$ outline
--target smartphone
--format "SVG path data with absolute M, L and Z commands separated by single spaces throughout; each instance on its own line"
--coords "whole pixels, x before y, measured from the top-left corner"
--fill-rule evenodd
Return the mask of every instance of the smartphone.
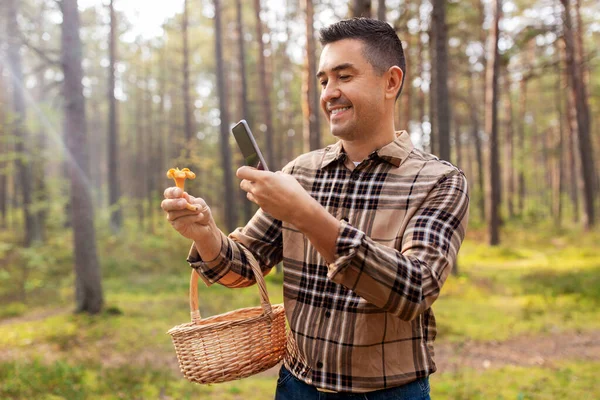
M 232 132 L 245 160 L 245 164 L 261 170 L 270 171 L 252 133 L 246 121 L 242 119 L 232 128 Z

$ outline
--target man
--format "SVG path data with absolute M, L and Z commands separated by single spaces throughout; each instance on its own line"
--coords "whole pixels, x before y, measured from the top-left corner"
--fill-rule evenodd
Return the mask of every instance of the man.
M 217 227 L 205 202 L 173 188 L 167 188 L 162 206 L 174 228 L 195 242 L 187 259 L 208 285 L 217 282 L 232 288 L 253 284 L 249 263 L 258 262 L 266 275 L 275 264 L 284 260 L 284 301 L 290 329 L 287 354 L 277 382 L 276 399 L 429 399 L 429 375 L 437 369 L 432 356 L 436 327 L 431 307 L 451 269 L 464 236 L 469 204 L 466 179 L 460 170 L 448 163 L 414 148 L 407 132 L 394 131 L 394 105 L 403 83 L 405 63 L 401 43 L 392 28 L 384 22 L 362 18 L 343 21 L 321 30 L 322 52 L 317 76 L 322 88 L 321 104 L 332 134 L 340 139 L 336 144 L 301 156 L 276 173 L 242 167 L 237 172 L 248 198 L 261 207 L 249 223 L 227 237 Z M 203 207 L 196 213 L 184 209 L 186 200 Z

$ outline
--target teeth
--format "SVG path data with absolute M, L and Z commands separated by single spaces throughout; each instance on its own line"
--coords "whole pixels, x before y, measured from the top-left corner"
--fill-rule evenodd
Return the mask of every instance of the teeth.
M 349 109 L 351 107 L 345 107 L 343 108 L 342 108 L 331 110 L 331 114 L 334 115 Z

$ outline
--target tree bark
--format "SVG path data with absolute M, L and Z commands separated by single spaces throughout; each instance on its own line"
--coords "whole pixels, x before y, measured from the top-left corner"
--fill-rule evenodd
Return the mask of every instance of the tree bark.
M 450 111 L 448 87 L 448 46 L 446 18 L 446 1 L 442 0 L 433 0 L 432 25 L 431 29 L 432 33 L 435 38 L 433 42 L 435 54 L 435 63 L 432 65 L 435 70 L 435 92 L 434 103 L 435 101 L 436 132 L 435 139 L 437 140 L 436 147 L 437 154 L 440 159 L 450 161 Z
M 386 7 L 385 0 L 378 0 L 377 17 L 378 19 L 382 21 L 386 21 Z
M 218 89 L 220 116 L 220 147 L 223 173 L 224 193 L 225 204 L 224 205 L 224 216 L 226 227 L 230 232 L 234 230 L 237 224 L 237 211 L 235 205 L 235 192 L 233 186 L 233 175 L 231 165 L 231 152 L 229 146 L 229 111 L 227 103 L 226 84 L 224 74 L 224 65 L 222 43 L 221 9 L 220 0 L 214 0 L 215 14 L 214 19 L 215 41 L 215 48 L 217 84 Z
M 248 89 L 246 65 L 246 57 L 243 20 L 242 17 L 243 13 L 241 0 L 236 0 L 236 13 L 237 33 L 239 57 L 239 67 L 240 81 L 241 81 L 239 94 L 240 108 L 242 112 L 242 117 L 247 120 L 250 126 L 254 126 L 252 116 L 249 108 L 248 97 Z M 247 200 L 245 192 L 241 189 L 238 191 L 242 208 L 244 221 L 249 221 L 252 216 L 252 203 Z
M 504 148 L 504 158 L 503 162 L 504 170 L 504 187 L 502 191 L 506 202 L 508 215 L 512 219 L 515 214 L 513 199 L 514 201 L 514 145 L 513 114 L 513 110 L 511 96 L 511 83 L 508 71 L 506 71 L 505 78 L 505 91 L 506 97 L 504 102 L 505 108 L 505 125 Z
M 103 299 L 100 269 L 96 248 L 96 237 L 94 223 L 94 213 L 89 182 L 89 173 L 85 105 L 82 82 L 83 73 L 82 68 L 82 48 L 79 34 L 80 30 L 80 24 L 77 0 L 64 0 L 60 3 L 63 16 L 61 46 L 61 62 L 63 69 L 64 116 L 65 132 L 70 161 L 68 165 L 71 182 L 71 202 L 75 263 L 75 275 L 76 311 L 94 314 L 101 311 L 103 304 Z
M 117 102 L 115 96 L 115 75 L 117 23 L 114 8 L 114 0 L 110 0 L 109 6 L 110 20 L 109 43 L 109 74 L 108 91 L 109 113 L 108 144 L 108 166 L 109 192 L 110 224 L 113 233 L 118 233 L 122 228 L 122 211 L 119 202 L 121 195 L 119 177 L 119 148 L 118 144 L 119 140 L 117 108 Z
M 486 204 L 485 191 L 485 176 L 484 169 L 485 167 L 483 157 L 482 145 L 480 135 L 480 121 L 477 100 L 475 95 L 474 82 L 476 77 L 474 72 L 468 81 L 469 89 L 469 96 L 472 102 L 470 106 L 472 125 L 471 135 L 474 143 L 477 169 L 478 184 L 480 195 L 478 198 L 478 208 L 480 213 L 480 217 L 483 222 L 485 219 L 485 208 Z
M 4 79 L 4 64 L 0 63 L 0 229 L 5 229 L 7 226 L 8 202 L 8 176 L 6 156 L 9 154 L 7 128 L 7 112 L 5 107 L 8 103 L 5 94 L 7 90 Z M 2 46 L 3 42 L 0 42 L 0 46 Z
M 25 247 L 29 247 L 35 242 L 41 242 L 42 238 L 40 229 L 36 219 L 36 215 L 32 210 L 32 157 L 30 153 L 31 137 L 25 125 L 26 113 L 24 86 L 24 79 L 20 51 L 21 46 L 18 41 L 16 33 L 19 29 L 17 19 L 19 2 L 15 0 L 9 0 L 7 6 L 8 17 L 7 26 L 8 41 L 7 56 L 9 75 L 12 79 L 13 95 L 13 135 L 15 139 L 15 151 L 17 155 L 16 166 L 19 179 L 18 188 L 22 191 L 21 207 L 25 224 L 23 243 Z
M 319 95 L 316 86 L 316 48 L 314 32 L 314 12 L 312 0 L 303 0 L 304 11 L 306 18 L 306 35 L 307 39 L 306 48 L 306 61 L 304 67 L 302 90 L 302 101 L 303 119 L 304 123 L 303 128 L 304 143 L 305 151 L 311 151 L 321 148 L 321 139 L 319 117 Z
M 400 111 L 398 114 L 403 116 L 399 118 L 399 123 L 396 129 L 405 129 L 410 131 L 410 124 L 412 116 L 413 91 L 414 91 L 412 83 L 413 79 L 411 72 L 410 54 L 412 45 L 412 36 L 406 31 L 406 39 L 407 45 L 404 49 L 404 53 L 406 62 L 405 71 L 405 80 L 400 104 L 402 105 Z
M 360 17 L 371 18 L 371 0 L 352 0 L 351 17 Z
M 500 170 L 498 148 L 498 128 L 497 119 L 498 97 L 497 82 L 499 70 L 499 53 L 498 49 L 499 33 L 499 23 L 502 7 L 501 0 L 493 0 L 492 2 L 494 13 L 494 18 L 490 34 L 491 36 L 491 44 L 489 52 L 488 63 L 486 74 L 486 98 L 485 102 L 486 106 L 486 131 L 490 137 L 489 146 L 489 180 L 487 190 L 487 204 L 490 206 L 486 209 L 490 245 L 498 245 L 500 241 L 499 232 L 500 214 L 499 216 L 500 197 Z
M 592 228 L 595 224 L 594 196 L 595 182 L 595 170 L 592 145 L 590 135 L 589 110 L 586 89 L 580 63 L 577 62 L 577 53 L 575 40 L 573 31 L 570 6 L 569 0 L 560 0 L 564 8 L 563 25 L 564 29 L 563 38 L 565 42 L 566 57 L 566 61 L 571 91 L 575 101 L 574 110 L 577 122 L 577 129 L 580 159 L 582 164 L 582 168 L 584 207 L 583 223 L 586 229 Z
M 267 162 L 271 170 L 276 170 L 273 148 L 273 129 L 272 116 L 269 87 L 267 80 L 267 75 L 265 59 L 265 48 L 263 38 L 263 24 L 260 17 L 261 5 L 260 0 L 254 0 L 254 6 L 256 26 L 256 34 L 259 47 L 258 63 L 259 85 L 262 101 L 263 122 L 266 127 L 265 134 L 266 152 Z
M 184 6 L 182 20 L 183 59 L 183 84 L 182 89 L 183 95 L 185 142 L 188 146 L 194 135 L 192 119 L 192 108 L 189 91 L 190 90 L 189 51 L 188 37 L 189 33 L 188 26 L 188 0 L 184 0 Z

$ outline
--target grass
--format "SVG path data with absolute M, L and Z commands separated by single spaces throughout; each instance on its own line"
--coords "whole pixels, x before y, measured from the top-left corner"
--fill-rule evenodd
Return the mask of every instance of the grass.
M 171 327 L 189 321 L 187 291 L 190 272 L 184 260 L 188 244 L 167 231 L 159 231 L 165 238 L 135 236 L 135 241 L 116 240 L 106 235 L 101 241 L 106 307 L 102 314 L 94 317 L 72 314 L 72 281 L 67 252 L 57 241 L 39 252 L 53 252 L 48 265 L 38 271 L 36 284 L 27 293 L 27 304 L 15 299 L 7 286 L 2 286 L 0 296 L 13 301 L 3 301 L 0 307 L 0 399 L 178 399 L 195 398 L 242 399 L 269 399 L 274 395 L 276 376 L 264 374 L 240 381 L 208 386 L 190 384 L 180 376 L 170 338 L 165 332 Z M 460 276 L 450 276 L 434 308 L 439 329 L 437 342 L 501 341 L 515 336 L 599 330 L 600 323 L 600 253 L 597 249 L 600 233 L 541 233 L 505 229 L 503 246 L 492 248 L 474 239 L 467 239 L 461 251 L 459 264 Z M 600 365 L 597 361 L 560 360 L 540 367 L 507 366 L 480 371 L 463 368 L 453 371 L 440 371 L 431 377 L 433 399 L 517 399 L 600 398 L 600 392 L 593 375 Z M 201 314 L 208 316 L 243 307 L 260 305 L 256 287 L 232 290 L 217 285 L 207 288 L 201 284 L 199 291 Z M 272 303 L 282 302 L 281 275 L 271 274 L 266 278 Z M 5 245 L 3 256 L 22 266 L 23 255 Z M 25 255 L 37 263 L 40 256 Z M 470 238 L 481 236 L 476 232 L 470 232 Z M 59 240 L 69 243 L 64 235 Z

